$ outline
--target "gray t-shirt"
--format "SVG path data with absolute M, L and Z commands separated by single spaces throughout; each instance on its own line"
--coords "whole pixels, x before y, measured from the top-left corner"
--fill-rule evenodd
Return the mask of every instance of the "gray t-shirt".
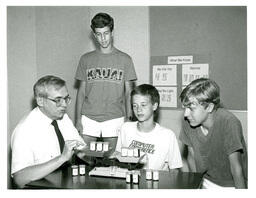
M 200 127 L 192 128 L 186 120 L 183 120 L 182 125 L 182 129 L 179 138 L 183 143 L 193 148 L 194 152 L 197 172 L 205 173 L 204 177 L 217 184 L 226 187 L 230 186 L 234 186 L 234 182 L 231 173 L 229 160 L 228 156 L 232 153 L 239 150 L 242 151 L 242 163 L 245 176 L 247 177 L 247 151 L 246 146 L 242 132 L 241 122 L 231 113 L 224 109 L 220 108 L 216 112 L 213 126 L 209 130 L 207 136 L 203 135 Z
M 123 52 L 115 48 L 114 48 L 112 52 L 108 54 L 104 54 L 97 50 L 84 54 L 80 59 L 75 78 L 78 80 L 84 81 L 86 82 L 85 99 L 82 108 L 82 114 L 92 119 L 100 122 L 125 116 L 125 97 L 124 93 L 125 90 L 124 85 L 125 81 L 135 80 L 137 79 L 134 67 L 133 62 L 130 56 Z

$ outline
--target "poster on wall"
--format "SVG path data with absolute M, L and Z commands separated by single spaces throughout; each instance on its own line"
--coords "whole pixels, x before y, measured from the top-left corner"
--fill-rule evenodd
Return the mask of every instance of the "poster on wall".
M 177 108 L 177 87 L 156 87 L 159 93 L 160 97 L 160 107 L 170 107 Z
M 193 56 L 191 55 L 189 56 L 168 56 L 168 61 L 167 59 L 168 64 L 192 64 L 193 62 Z
M 153 85 L 156 86 L 173 86 L 177 85 L 177 65 L 154 65 L 153 68 L 153 76 L 152 74 L 153 80 Z
M 209 64 L 183 64 L 182 67 L 182 86 L 186 86 L 187 85 L 194 80 L 203 77 L 208 78 L 209 76 Z

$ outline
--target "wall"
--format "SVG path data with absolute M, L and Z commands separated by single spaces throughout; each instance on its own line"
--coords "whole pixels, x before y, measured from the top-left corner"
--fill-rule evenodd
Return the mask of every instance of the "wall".
M 8 158 L 10 158 L 10 140 L 11 132 L 14 128 L 14 127 L 25 113 L 29 112 L 31 108 L 31 104 L 30 102 L 33 94 L 32 91 L 32 87 L 37 77 L 36 56 L 36 46 L 35 23 L 35 9 L 32 7 L 25 7 L 21 8 L 15 7 L 9 7 L 7 11 L 7 46 L 8 44 L 7 53 L 7 62 L 8 66 L 7 70 L 8 74 L 8 120 L 7 118 L 8 126 L 7 140 L 8 150 Z M 9 176 L 8 178 L 8 186 L 10 186 Z M 8 174 L 10 167 L 8 164 Z
M 217 82 L 221 88 L 221 98 L 226 108 L 238 110 L 247 110 L 247 14 L 246 7 L 240 6 L 216 6 L 210 7 L 198 6 L 184 7 L 167 6 L 163 7 L 150 7 L 150 28 L 151 56 L 180 55 L 194 55 L 194 63 L 209 63 L 209 76 Z
M 74 87 L 75 81 L 74 77 L 80 56 L 85 52 L 91 50 L 89 43 L 91 44 L 89 24 L 89 7 L 36 7 L 36 37 L 37 43 L 36 47 L 37 57 L 36 56 L 37 66 L 38 78 L 45 75 L 50 74 L 58 76 L 66 80 L 69 93 L 72 98 L 72 102 L 68 108 L 68 113 L 74 121 L 74 115 L 76 95 L 76 90 Z
M 32 91 L 32 87 L 37 77 L 36 56 L 36 48 L 35 25 L 35 17 L 34 13 L 35 9 L 31 7 L 20 8 L 14 7 L 10 8 L 9 6 L 7 14 L 8 21 L 7 22 L 7 43 L 8 47 L 7 49 L 8 57 L 7 55 L 8 73 L 8 87 L 9 109 L 9 125 L 12 126 L 16 125 L 18 121 L 25 113 L 30 111 L 31 107 L 30 102 L 33 95 Z
M 247 18 L 246 7 L 237 6 L 235 7 L 226 6 L 222 7 L 186 6 L 166 6 L 164 7 L 150 7 L 149 13 L 150 29 L 150 56 L 186 55 L 194 55 L 194 63 L 209 63 L 210 69 L 210 77 L 217 81 L 221 89 L 221 98 L 226 108 L 231 109 L 242 123 L 244 133 L 247 143 L 247 52 Z M 182 112 L 179 108 L 175 110 L 160 110 L 160 124 L 172 129 L 178 137 L 180 129 L 180 119 L 182 116 Z

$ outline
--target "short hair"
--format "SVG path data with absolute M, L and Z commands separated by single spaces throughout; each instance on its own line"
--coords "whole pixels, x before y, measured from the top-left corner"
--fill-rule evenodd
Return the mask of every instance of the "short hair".
M 63 87 L 66 86 L 66 82 L 62 79 L 58 77 L 50 75 L 48 75 L 41 78 L 37 81 L 33 87 L 34 95 L 35 98 L 40 97 L 47 97 L 48 95 L 48 94 L 47 90 L 49 86 L 53 86 L 56 90 L 58 90 Z
M 95 28 L 104 28 L 105 26 L 109 26 L 111 33 L 114 28 L 114 21 L 113 19 L 109 14 L 105 13 L 99 13 L 95 15 L 91 21 L 91 30 L 92 28 L 93 32 L 95 32 Z
M 197 99 L 199 103 L 205 107 L 208 106 L 209 103 L 213 103 L 214 105 L 214 109 L 216 109 L 220 107 L 220 89 L 216 82 L 210 79 L 206 78 L 200 78 L 193 81 L 187 86 L 184 88 L 180 95 L 180 99 L 183 105 L 185 106 L 189 106 L 191 103 L 190 99 L 193 97 Z
M 143 84 L 141 85 L 140 85 L 134 88 L 131 93 L 131 97 L 132 97 L 137 94 L 145 96 L 150 96 L 151 102 L 153 104 L 158 103 L 158 107 L 159 106 L 160 100 L 160 96 L 158 90 L 153 86 L 149 84 Z
M 160 96 L 158 90 L 153 86 L 149 84 L 142 84 L 140 85 L 135 87 L 131 92 L 131 102 L 134 95 L 139 94 L 137 95 L 149 96 L 150 99 L 152 104 L 158 103 L 157 108 L 154 112 L 154 121 L 158 121 L 159 114 Z M 132 121 L 136 121 L 138 119 L 134 116 L 134 112 L 133 111 Z

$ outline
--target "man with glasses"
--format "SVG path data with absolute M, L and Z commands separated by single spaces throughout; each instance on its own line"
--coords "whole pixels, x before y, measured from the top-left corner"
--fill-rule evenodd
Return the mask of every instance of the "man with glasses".
M 39 79 L 33 87 L 34 95 L 37 105 L 28 115 L 19 122 L 14 131 L 11 138 L 12 158 L 12 165 L 11 170 L 14 181 L 18 187 L 23 187 L 29 182 L 40 179 L 57 169 L 70 160 L 76 149 L 85 146 L 83 139 L 79 135 L 71 120 L 66 113 L 67 107 L 71 100 L 70 96 L 69 96 L 65 81 L 55 76 L 46 76 Z

